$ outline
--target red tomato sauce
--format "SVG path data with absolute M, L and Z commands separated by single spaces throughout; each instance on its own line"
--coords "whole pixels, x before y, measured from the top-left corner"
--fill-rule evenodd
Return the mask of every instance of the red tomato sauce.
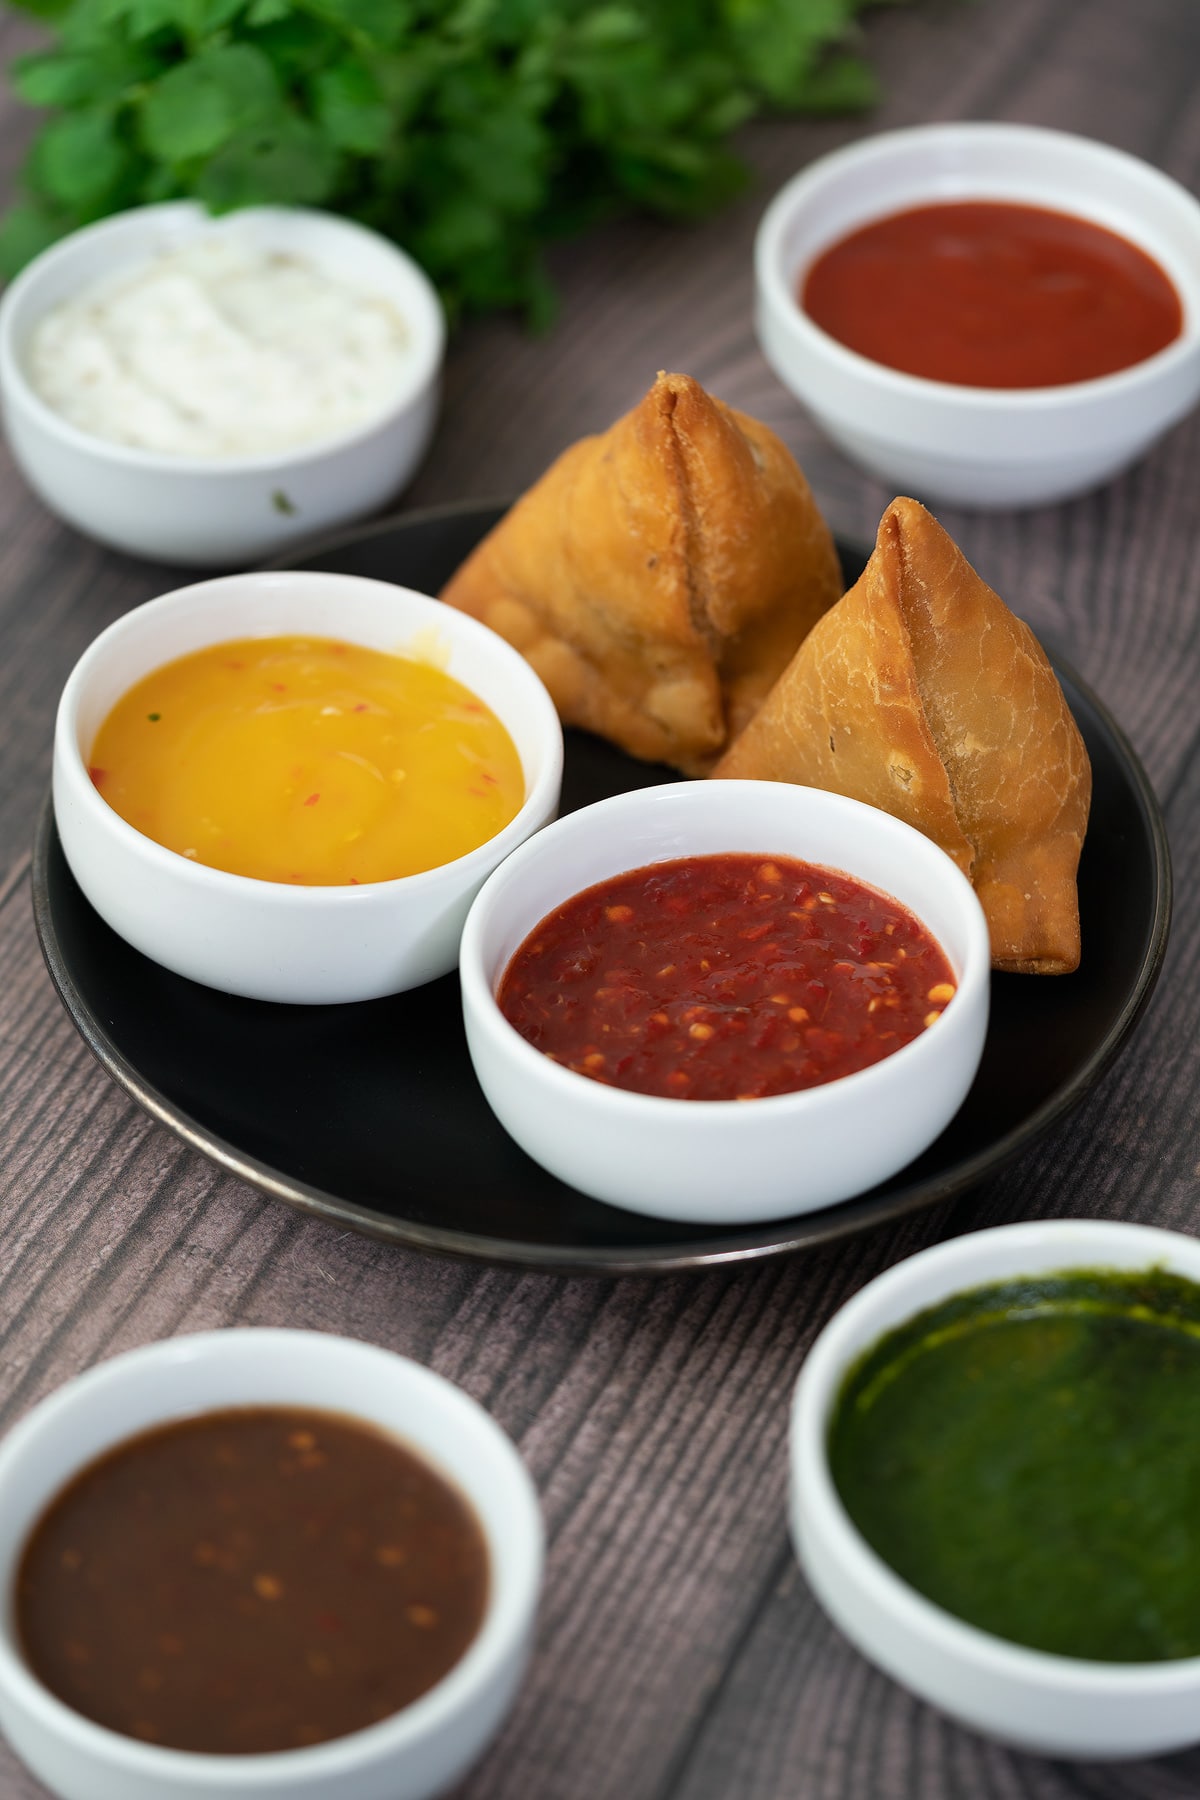
M 1035 207 L 1001 202 L 972 201 L 924 206 L 878 219 L 835 243 L 809 269 L 799 289 L 802 308 L 816 324 L 852 350 L 894 369 L 941 382 L 992 388 L 1046 387 L 1093 379 L 1133 365 L 1165 348 L 1180 335 L 1184 318 L 1179 295 L 1163 268 L 1130 241 L 1082 218 Z
M 955 977 L 940 945 L 913 915 L 896 901 L 848 877 L 790 858 L 731 854 L 680 859 L 629 872 L 577 894 L 540 923 L 512 958 L 499 988 L 498 1001 L 504 1016 L 528 1041 L 560 1064 L 607 1084 L 663 1097 L 715 1100 L 754 1099 L 819 1085 L 878 1062 L 932 1025 L 955 991 Z

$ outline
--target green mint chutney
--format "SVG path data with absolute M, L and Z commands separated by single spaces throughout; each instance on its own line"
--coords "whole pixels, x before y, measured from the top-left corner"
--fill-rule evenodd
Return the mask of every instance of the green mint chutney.
M 890 1331 L 850 1369 L 834 1410 L 827 1443 L 833 1480 L 851 1519 L 876 1552 L 914 1588 L 953 1614 L 1004 1639 L 1041 1650 L 1101 1661 L 1142 1662 L 1200 1655 L 1200 1285 L 1157 1269 L 1126 1271 L 1070 1270 L 1008 1281 L 956 1295 Z

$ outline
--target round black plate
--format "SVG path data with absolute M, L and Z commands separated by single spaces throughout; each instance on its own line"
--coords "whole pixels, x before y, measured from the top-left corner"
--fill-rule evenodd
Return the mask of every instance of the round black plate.
M 1081 681 L 1059 665 L 1060 679 L 1088 747 L 1094 771 L 1094 807 L 1079 874 L 1084 960 L 1078 973 L 1061 979 L 994 975 L 991 1022 L 979 1077 L 954 1122 L 922 1157 L 893 1179 L 850 1203 L 789 1219 L 727 1230 L 675 1225 L 616 1210 L 567 1188 L 524 1156 L 494 1119 L 475 1081 L 465 1046 L 455 975 L 404 995 L 352 1006 L 288 1007 L 233 998 L 175 976 L 130 948 L 90 909 L 66 866 L 48 801 L 37 833 L 32 874 L 36 923 L 51 975 L 75 1024 L 104 1067 L 140 1104 L 201 1151 L 265 1192 L 352 1229 L 421 1249 L 541 1268 L 594 1272 L 665 1271 L 778 1254 L 842 1235 L 956 1194 L 992 1173 L 1080 1100 L 1112 1058 L 1146 1004 L 1164 953 L 1170 915 L 1170 865 L 1163 819 L 1146 776 L 1116 723 Z M 387 520 L 306 551 L 302 566 L 368 575 L 435 593 L 503 509 L 473 505 Z M 569 732 L 563 811 L 627 788 L 675 778 L 672 771 L 636 763 L 597 738 Z M 842 549 L 848 578 L 862 569 L 862 552 Z

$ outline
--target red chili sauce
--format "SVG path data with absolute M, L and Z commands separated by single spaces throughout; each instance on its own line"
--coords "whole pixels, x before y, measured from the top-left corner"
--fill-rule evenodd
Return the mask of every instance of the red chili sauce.
M 404 1707 L 438 1681 L 460 1658 L 482 1624 L 489 1583 L 488 1552 L 481 1526 L 465 1496 L 405 1445 L 351 1418 L 319 1411 L 274 1407 L 225 1410 L 178 1421 L 130 1439 L 83 1470 L 44 1511 L 23 1552 L 14 1589 L 17 1626 L 25 1657 L 36 1676 L 68 1706 L 115 1731 L 161 1746 L 219 1754 L 259 1753 L 303 1747 L 358 1730 Z
M 651 1095 L 685 1099 L 748 1100 L 819 1085 L 878 1062 L 931 1026 L 955 992 L 955 977 L 939 944 L 900 903 L 845 876 L 791 858 L 730 854 L 686 858 L 628 872 L 576 895 L 542 921 L 512 958 L 498 991 L 500 1009 L 522 1036 L 553 1059 L 603 1083 Z
M 847 347 L 883 365 L 935 381 L 989 388 L 1047 387 L 1088 380 L 1134 365 L 1170 345 L 1183 329 L 1182 305 L 1174 285 L 1159 265 L 1127 239 L 1084 219 L 1031 206 L 989 200 L 924 206 L 878 219 L 837 242 L 812 264 L 801 284 L 801 307 L 817 325 Z

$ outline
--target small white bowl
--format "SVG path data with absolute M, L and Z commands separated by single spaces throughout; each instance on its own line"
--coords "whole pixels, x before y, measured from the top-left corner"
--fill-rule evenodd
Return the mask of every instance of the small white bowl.
M 986 921 L 971 885 L 938 846 L 892 816 L 839 795 L 782 783 L 709 779 L 632 791 L 568 815 L 516 851 L 483 886 L 468 916 L 459 954 L 467 1044 L 484 1094 L 502 1124 L 527 1153 L 561 1179 L 601 1200 L 655 1217 L 709 1223 L 744 1223 L 804 1213 L 858 1195 L 907 1164 L 933 1141 L 958 1109 L 977 1070 L 987 1025 L 990 953 Z M 794 857 L 856 878 L 902 902 L 936 935 L 954 970 L 959 988 L 937 1025 L 874 1066 L 814 1088 L 748 1102 L 674 1100 L 612 1088 L 556 1064 L 527 1042 L 505 1019 L 494 997 L 513 954 L 539 922 L 566 899 L 618 873 L 685 856 L 732 852 Z
M 462 925 L 476 890 L 505 855 L 554 816 L 558 806 L 563 757 L 561 724 L 549 695 L 525 659 L 487 627 L 439 601 L 378 580 L 320 572 L 281 571 L 231 575 L 180 589 L 135 608 L 108 627 L 81 656 L 63 690 L 56 722 L 53 770 L 54 811 L 64 853 L 83 894 L 112 929 L 146 955 L 191 980 L 249 998 L 296 1003 L 348 1002 L 404 991 L 450 971 L 456 961 Z M 142 835 L 103 800 L 88 775 L 89 749 L 106 714 L 135 682 L 172 659 L 222 641 L 284 634 L 337 638 L 384 651 L 422 655 L 433 645 L 446 654 L 445 670 L 490 706 L 513 738 L 525 775 L 526 795 L 520 811 L 496 836 L 453 862 L 395 880 L 354 886 L 292 886 L 236 875 L 192 861 Z
M 797 1383 L 792 1411 L 790 1524 L 796 1551 L 809 1583 L 836 1624 L 863 1654 L 903 1685 L 972 1729 L 1041 1755 L 1106 1760 L 1160 1755 L 1200 1741 L 1200 1656 L 1156 1663 L 1113 1664 L 1048 1654 L 1010 1643 L 964 1622 L 925 1598 L 898 1576 L 863 1539 L 844 1508 L 830 1475 L 826 1447 L 829 1422 L 847 1371 L 880 1337 L 924 1309 L 963 1291 L 1012 1277 L 1073 1269 L 1164 1269 L 1200 1282 L 1200 1242 L 1188 1236 L 1145 1226 L 1095 1220 L 1064 1220 L 999 1227 L 944 1242 L 905 1260 L 870 1282 L 833 1315 L 811 1349 Z
M 1087 491 L 1134 461 L 1200 400 L 1200 205 L 1183 187 L 1139 159 L 1092 140 L 1052 130 L 1010 124 L 950 123 L 879 134 L 819 159 L 783 187 L 762 218 L 755 247 L 758 336 L 771 368 L 850 458 L 899 491 L 922 498 L 992 508 L 1041 505 Z M 868 221 L 916 206 L 968 199 L 1008 200 L 1073 214 L 1106 227 L 1138 245 L 1161 265 L 1177 288 L 1185 314 L 1180 338 L 1144 362 L 1095 380 L 1047 388 L 985 389 L 932 381 L 888 368 L 839 344 L 802 312 L 797 293 L 803 273 L 826 248 Z
M 11 284 L 0 303 L 0 390 L 7 438 L 20 469 L 46 505 L 72 525 L 100 542 L 141 557 L 211 567 L 244 565 L 280 554 L 287 546 L 372 511 L 394 496 L 414 473 L 429 443 L 437 416 L 445 330 L 441 304 L 427 276 L 401 249 L 367 228 L 328 213 L 303 208 L 250 208 L 214 218 L 192 202 L 173 202 L 130 210 L 76 231 L 41 254 Z M 297 255 L 342 281 L 392 300 L 408 326 L 413 350 L 403 385 L 374 419 L 351 431 L 303 445 L 292 451 L 220 458 L 176 456 L 113 443 L 72 426 L 37 395 L 25 370 L 33 331 L 44 314 L 93 283 L 204 238 Z
M 19 1756 L 63 1800 L 306 1800 L 425 1800 L 458 1780 L 492 1738 L 515 1696 L 531 1647 L 543 1560 L 543 1535 L 536 1491 L 510 1440 L 483 1409 L 453 1384 L 416 1363 L 366 1343 L 313 1331 L 234 1329 L 173 1338 L 116 1357 L 63 1386 L 14 1427 L 0 1447 L 0 1488 L 6 1499 L 0 1519 L 0 1726 Z M 63 1703 L 32 1674 L 21 1653 L 14 1626 L 13 1585 L 23 1545 L 45 1507 L 83 1467 L 126 1439 L 170 1420 L 218 1409 L 262 1405 L 309 1407 L 357 1417 L 405 1441 L 449 1478 L 473 1504 L 489 1546 L 491 1573 L 487 1608 L 479 1633 L 450 1672 L 425 1695 L 376 1725 L 310 1748 L 251 1756 L 202 1754 L 151 1746 L 94 1723 Z

